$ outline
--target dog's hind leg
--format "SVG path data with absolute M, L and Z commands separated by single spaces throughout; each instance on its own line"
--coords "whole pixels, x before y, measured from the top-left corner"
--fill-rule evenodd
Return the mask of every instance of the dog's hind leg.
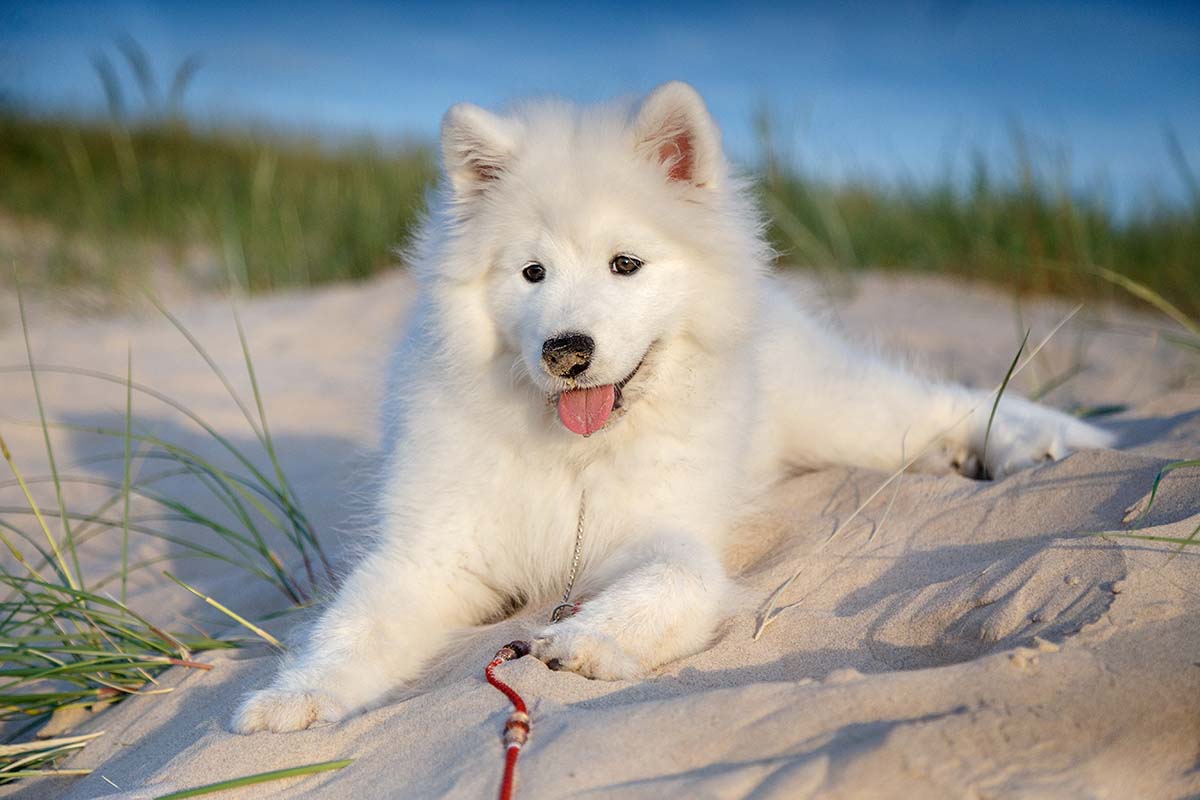
M 543 629 L 533 641 L 533 654 L 555 668 L 571 670 L 592 678 L 613 680 L 632 679 L 665 662 L 697 652 L 707 646 L 722 615 L 722 608 L 730 587 L 716 551 L 701 539 L 681 534 L 662 534 L 627 545 L 600 566 L 598 580 L 604 588 L 584 601 L 577 614 Z
M 1047 459 L 1057 459 L 1076 449 L 1112 446 L 1114 436 L 1075 418 L 1008 393 L 1002 398 L 989 434 L 987 426 L 995 395 L 923 378 L 876 356 L 855 350 L 810 321 L 797 317 L 786 336 L 776 333 L 769 343 L 764 361 L 772 367 L 763 373 L 767 401 L 766 417 L 782 460 L 802 466 L 845 464 L 893 471 L 922 452 L 921 466 L 957 466 L 967 473 L 982 471 L 996 478 Z

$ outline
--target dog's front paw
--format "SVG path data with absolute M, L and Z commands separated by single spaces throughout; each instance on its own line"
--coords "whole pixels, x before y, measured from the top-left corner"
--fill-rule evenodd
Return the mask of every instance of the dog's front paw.
M 284 732 L 304 729 L 318 722 L 334 722 L 346 715 L 343 707 L 328 694 L 318 691 L 267 689 L 248 694 L 232 720 L 232 729 L 239 734 L 249 734 L 261 731 Z
M 553 669 L 569 670 L 590 678 L 605 680 L 626 680 L 638 677 L 642 671 L 636 659 L 626 652 L 612 636 L 597 630 L 576 619 L 570 619 L 545 628 L 532 643 L 532 654 Z
M 1115 435 L 1068 415 L 1016 398 L 1003 400 L 996 414 L 982 454 L 982 459 L 988 476 L 997 479 L 1045 461 L 1057 460 L 1076 450 L 1112 447 L 1115 443 Z

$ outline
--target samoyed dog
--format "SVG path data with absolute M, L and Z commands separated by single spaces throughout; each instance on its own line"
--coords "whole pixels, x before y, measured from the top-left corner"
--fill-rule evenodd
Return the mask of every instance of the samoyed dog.
M 789 302 L 767 275 L 770 254 L 751 195 L 724 158 L 719 131 L 697 91 L 684 83 L 668 83 L 636 105 L 578 108 L 556 102 L 535 102 L 502 116 L 465 103 L 449 109 L 442 126 L 443 195 L 411 252 L 421 297 L 391 371 L 385 426 L 388 455 L 378 500 L 379 527 L 373 545 L 270 686 L 247 696 L 232 722 L 237 732 L 296 730 L 368 709 L 414 678 L 453 632 L 494 619 L 517 606 L 550 607 L 572 582 L 577 612 L 534 633 L 533 654 L 552 666 L 599 679 L 630 679 L 705 648 L 722 618 L 736 607 L 721 557 L 736 522 L 777 479 L 791 471 L 838 464 L 893 471 L 923 452 L 922 467 L 982 472 L 996 478 L 1076 449 L 1111 446 L 1109 433 L 1008 393 L 1000 405 L 984 448 L 991 395 L 926 379 L 845 344 Z

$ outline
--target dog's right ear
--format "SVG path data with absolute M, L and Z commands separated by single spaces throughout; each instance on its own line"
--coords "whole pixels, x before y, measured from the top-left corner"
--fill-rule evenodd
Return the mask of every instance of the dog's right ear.
M 515 153 L 518 130 L 516 122 L 501 117 L 470 103 L 460 103 L 450 108 L 442 121 L 441 140 L 444 168 L 457 199 L 466 200 L 481 194 L 489 184 L 499 178 Z

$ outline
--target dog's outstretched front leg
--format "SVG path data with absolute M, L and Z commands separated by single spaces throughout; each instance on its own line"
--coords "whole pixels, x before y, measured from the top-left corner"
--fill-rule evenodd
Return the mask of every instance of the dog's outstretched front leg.
M 270 687 L 246 695 L 231 724 L 236 732 L 247 734 L 263 730 L 280 732 L 306 728 L 315 723 L 334 721 L 382 702 L 389 692 L 415 677 L 425 662 L 444 644 L 449 631 L 477 622 L 481 610 L 496 599 L 475 577 L 436 566 L 442 561 L 433 557 L 420 567 L 410 559 L 382 552 L 369 556 L 348 579 L 329 608 L 321 616 L 300 653 L 290 657 Z
M 533 641 L 533 654 L 554 668 L 571 670 L 592 678 L 613 680 L 632 679 L 665 662 L 697 652 L 707 646 L 721 617 L 723 602 L 731 586 L 714 548 L 699 539 L 684 535 L 664 534 L 626 546 L 600 566 L 598 578 L 604 587 L 596 596 L 585 599 L 577 614 L 543 629 Z

